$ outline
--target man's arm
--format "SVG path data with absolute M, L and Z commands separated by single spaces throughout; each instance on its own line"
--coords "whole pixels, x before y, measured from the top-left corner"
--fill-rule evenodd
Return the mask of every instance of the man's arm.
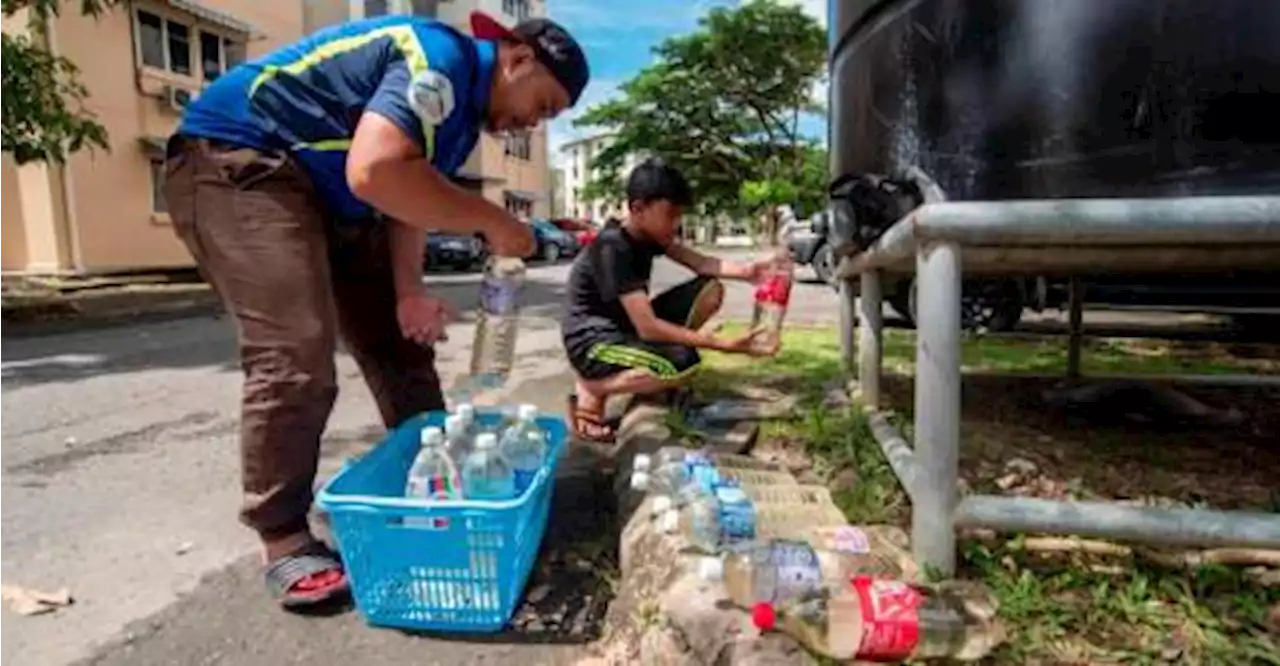
M 392 220 L 390 224 L 390 251 L 395 292 L 398 298 L 402 298 L 421 293 L 423 288 L 423 257 L 427 234 L 425 230 Z
M 676 241 L 665 249 L 665 254 L 674 261 L 687 267 L 698 275 L 725 279 L 746 280 L 754 280 L 759 270 L 756 263 L 733 261 L 705 255 Z
M 447 58 L 439 65 L 444 69 L 411 73 L 406 62 L 398 61 L 389 66 L 356 127 L 348 153 L 346 169 L 347 184 L 354 195 L 387 215 L 413 227 L 465 233 L 479 231 L 485 234 L 495 254 L 524 257 L 533 250 L 532 231 L 512 217 L 501 207 L 454 184 L 432 165 L 429 151 L 437 128 L 454 110 L 453 88 L 447 75 L 451 63 Z M 416 84 L 440 94 L 434 97 L 429 93 L 417 94 Z

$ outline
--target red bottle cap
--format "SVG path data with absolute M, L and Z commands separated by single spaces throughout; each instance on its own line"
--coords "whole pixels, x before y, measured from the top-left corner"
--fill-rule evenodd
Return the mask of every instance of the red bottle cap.
M 776 614 L 775 610 L 771 604 L 764 602 L 756 603 L 752 608 L 751 615 L 753 624 L 757 629 L 764 630 L 772 630 L 776 623 Z

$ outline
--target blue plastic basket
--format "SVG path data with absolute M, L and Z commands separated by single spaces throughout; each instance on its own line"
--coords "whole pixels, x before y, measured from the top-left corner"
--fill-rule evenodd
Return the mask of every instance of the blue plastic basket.
M 521 597 L 528 575 L 537 557 L 548 516 L 557 466 L 567 439 L 565 422 L 555 417 L 539 417 L 538 423 L 548 434 L 548 456 L 541 470 L 523 496 L 507 501 L 429 501 L 404 498 L 406 475 L 420 446 L 419 432 L 423 427 L 443 424 L 444 412 L 434 412 L 407 421 L 365 455 L 351 463 L 326 484 L 316 501 L 327 513 L 350 579 L 357 608 L 370 625 L 420 630 L 460 632 L 498 632 L 505 626 Z M 502 417 L 494 411 L 477 414 L 482 425 L 496 425 Z

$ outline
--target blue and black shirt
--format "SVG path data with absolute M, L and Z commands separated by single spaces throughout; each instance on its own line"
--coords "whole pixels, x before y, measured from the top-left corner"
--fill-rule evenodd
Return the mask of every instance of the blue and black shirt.
M 188 107 L 177 133 L 264 150 L 289 150 L 311 175 L 318 195 L 333 215 L 346 219 L 368 218 L 374 210 L 351 194 L 345 175 L 345 162 L 353 133 L 363 111 L 381 114 L 423 145 L 424 153 L 439 171 L 452 176 L 473 150 L 486 114 L 496 51 L 494 42 L 473 40 L 444 23 L 412 16 L 389 16 L 333 26 L 233 69 L 213 83 Z M 446 117 L 435 122 L 421 118 L 410 103 L 410 87 L 420 76 L 440 73 L 451 83 L 454 105 Z

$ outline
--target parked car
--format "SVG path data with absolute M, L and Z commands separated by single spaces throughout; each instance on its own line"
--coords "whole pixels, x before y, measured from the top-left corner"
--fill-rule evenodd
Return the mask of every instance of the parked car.
M 534 233 L 536 248 L 535 256 L 552 263 L 558 261 L 563 257 L 573 257 L 580 249 L 580 245 L 573 235 L 559 228 L 555 225 L 545 220 L 535 220 L 530 223 Z
M 599 232 L 598 226 L 590 220 L 585 219 L 563 218 L 556 218 L 549 221 L 564 232 L 572 234 L 577 241 L 580 247 L 585 247 L 594 241 Z
M 787 248 L 794 262 L 798 265 L 810 265 L 820 281 L 836 287 L 835 271 L 837 264 L 836 256 L 827 238 L 826 213 L 818 213 L 806 220 L 797 222 L 796 227 L 784 237 Z
M 424 265 L 428 268 L 434 267 L 441 268 L 446 267 L 458 270 L 468 270 L 482 263 L 487 255 L 486 245 L 481 237 L 436 232 L 432 232 L 428 234 L 424 255 Z

